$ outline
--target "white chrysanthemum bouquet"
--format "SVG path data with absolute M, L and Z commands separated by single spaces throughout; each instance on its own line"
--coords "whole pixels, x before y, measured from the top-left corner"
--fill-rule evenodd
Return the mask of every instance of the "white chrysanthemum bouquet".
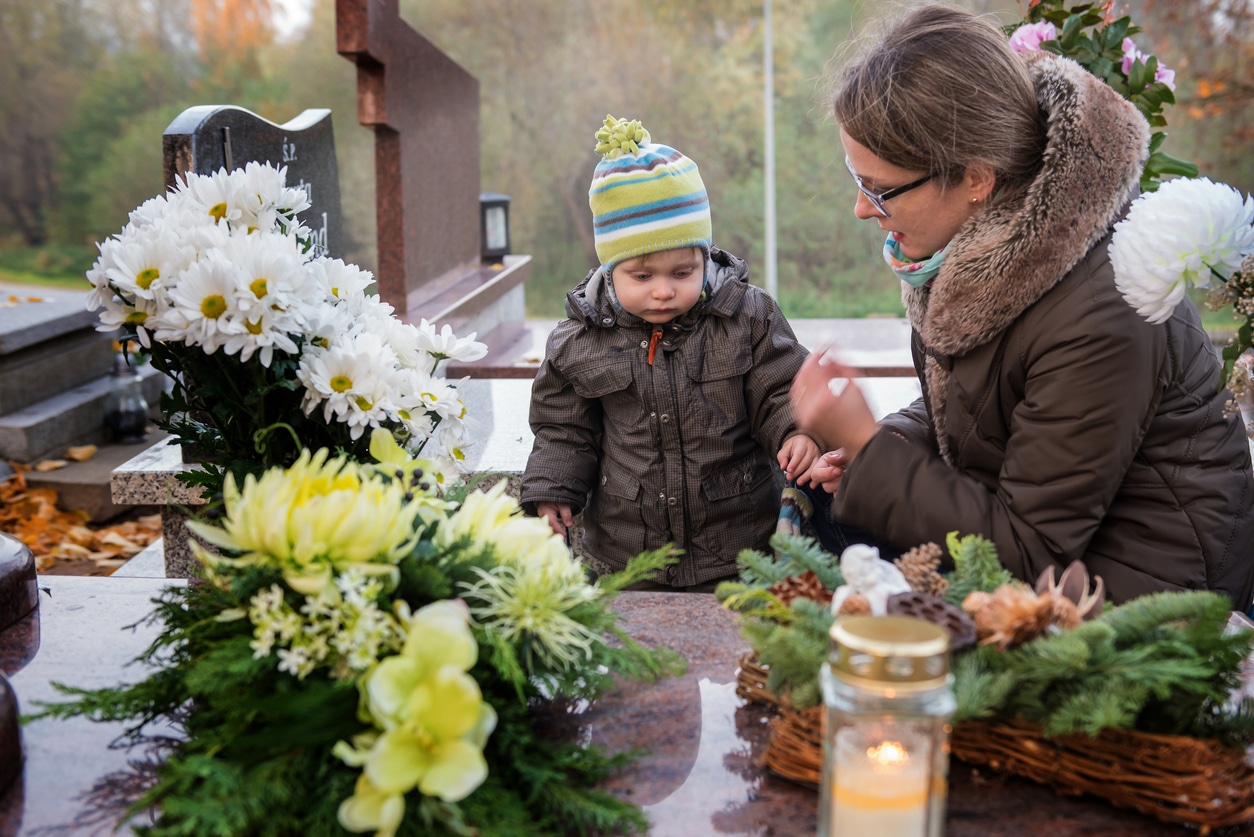
M 624 633 L 611 606 L 618 589 L 674 561 L 667 549 L 639 556 L 625 572 L 593 581 L 543 519 L 524 517 L 502 481 L 487 492 L 437 492 L 418 460 L 410 459 L 385 429 L 370 433 L 370 463 L 305 450 L 291 467 L 225 481 L 222 520 L 191 523 L 194 550 L 206 569 L 204 583 L 170 587 L 156 602 L 162 633 L 142 658 L 145 680 L 104 689 L 61 688 L 73 701 L 40 706 L 43 715 L 131 721 L 136 739 L 151 720 L 171 721 L 182 734 L 167 738 L 159 765 L 125 780 L 132 811 L 156 809 L 152 837 L 186 834 L 450 834 L 594 834 L 644 831 L 648 824 L 639 808 L 595 788 L 608 772 L 631 759 L 543 727 L 546 707 L 593 699 L 620 677 L 650 679 L 681 670 L 673 651 L 644 649 Z
M 1242 383 L 1233 373 L 1237 358 L 1251 346 L 1251 323 L 1254 319 L 1254 200 L 1227 185 L 1200 178 L 1172 180 L 1134 201 L 1126 217 L 1116 225 L 1109 251 L 1118 289 L 1131 306 L 1153 324 L 1165 321 L 1190 287 L 1211 289 L 1207 304 L 1215 311 L 1232 304 L 1235 317 L 1241 324 L 1223 353 L 1225 363 L 1222 385 L 1231 385 L 1239 396 Z
M 286 170 L 254 162 L 239 170 L 205 176 L 190 174 L 180 186 L 137 207 L 123 230 L 99 245 L 100 256 L 87 275 L 93 286 L 87 307 L 100 310 L 101 330 L 123 329 L 151 353 L 153 365 L 173 378 L 173 391 L 163 399 L 164 424 L 179 440 L 199 447 L 202 471 L 196 482 L 217 490 L 225 473 L 260 473 L 267 466 L 292 464 L 303 448 L 340 450 L 359 460 L 365 453 L 369 428 L 388 428 L 410 452 L 422 451 L 443 478 L 462 457 L 464 406 L 454 386 L 435 373 L 440 359 L 473 360 L 483 356 L 487 347 L 426 323 L 414 326 L 395 318 L 392 307 L 369 291 L 373 276 L 351 264 L 311 253 L 309 232 L 296 217 L 309 204 L 304 191 L 285 186 Z

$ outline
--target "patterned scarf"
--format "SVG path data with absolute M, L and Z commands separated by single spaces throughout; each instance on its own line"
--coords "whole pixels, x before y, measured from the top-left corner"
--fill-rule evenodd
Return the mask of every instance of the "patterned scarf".
M 938 272 L 947 254 L 948 244 L 925 260 L 912 260 L 902 254 L 899 244 L 890 233 L 886 240 L 883 251 L 884 260 L 895 274 L 913 287 L 919 288 L 931 282 Z

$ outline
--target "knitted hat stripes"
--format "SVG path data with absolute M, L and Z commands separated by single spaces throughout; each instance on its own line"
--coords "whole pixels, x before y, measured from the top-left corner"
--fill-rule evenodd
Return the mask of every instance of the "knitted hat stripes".
M 644 254 L 699 245 L 708 252 L 711 242 L 711 221 L 708 197 L 695 162 L 674 148 L 651 142 L 649 133 L 637 122 L 607 116 L 604 125 L 597 133 L 597 152 L 604 156 L 595 170 L 589 193 L 589 202 L 593 215 L 596 252 L 603 266 L 609 271 L 619 262 Z

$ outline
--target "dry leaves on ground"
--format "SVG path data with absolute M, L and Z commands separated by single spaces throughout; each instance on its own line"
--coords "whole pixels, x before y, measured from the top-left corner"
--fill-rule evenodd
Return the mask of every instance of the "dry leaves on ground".
M 58 509 L 56 489 L 28 487 L 25 476 L 31 466 L 19 463 L 11 463 L 16 475 L 0 484 L 0 530 L 9 533 L 27 545 L 35 556 L 38 572 L 50 570 L 58 560 L 82 562 L 94 574 L 109 574 L 162 535 L 160 513 L 109 525 L 89 524 L 88 514 L 82 510 L 64 511 Z

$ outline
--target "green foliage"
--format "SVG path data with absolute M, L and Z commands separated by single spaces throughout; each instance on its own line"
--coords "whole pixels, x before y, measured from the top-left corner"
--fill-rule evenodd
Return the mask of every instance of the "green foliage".
M 1018 717 L 1040 725 L 1048 736 L 1079 732 L 1095 736 L 1103 728 L 1133 728 L 1148 732 L 1215 738 L 1244 748 L 1254 736 L 1254 705 L 1227 706 L 1229 696 L 1238 685 L 1241 664 L 1254 643 L 1254 632 L 1225 632 L 1231 602 L 1223 595 L 1202 591 L 1147 595 L 1110 610 L 1074 630 L 1050 634 L 1008 651 L 985 647 L 960 655 L 955 662 L 958 704 L 955 722 L 970 718 Z
M 1067 0 L 1042 0 L 1028 8 L 1027 21 L 1032 23 L 1047 21 L 1057 26 L 1058 39 L 1042 42 L 1041 48 L 1076 61 L 1136 106 L 1154 129 L 1166 128 L 1164 106 L 1176 103 L 1174 93 L 1166 83 L 1155 79 L 1160 64 L 1156 56 L 1134 60 L 1127 74 L 1122 68 L 1124 39 L 1141 31 L 1127 15 L 1107 23 L 1104 3 L 1071 3 Z M 1161 150 L 1167 135 L 1160 129 L 1151 134 L 1150 154 L 1141 178 L 1141 191 L 1153 191 L 1164 177 L 1176 175 L 1195 178 L 1200 170 L 1195 164 L 1172 156 Z M 1015 29 L 1016 25 L 1007 27 L 1008 34 Z
M 1078 732 L 1096 736 L 1103 728 L 1135 728 L 1143 731 L 1219 739 L 1242 748 L 1254 739 L 1254 700 L 1229 706 L 1229 697 L 1240 682 L 1240 666 L 1254 645 L 1254 632 L 1226 633 L 1231 603 L 1224 595 L 1198 591 L 1144 596 L 1106 612 L 1070 631 L 1056 631 L 1005 652 L 991 645 L 962 650 L 953 657 L 956 721 L 986 718 L 1021 718 L 1040 725 L 1048 736 Z M 767 687 L 777 694 L 788 694 L 799 709 L 820 702 L 818 675 L 828 652 L 828 630 L 835 620 L 826 606 L 798 598 L 787 607 L 767 589 L 808 569 L 837 571 L 836 560 L 806 539 L 778 536 L 771 543 L 780 554 L 778 564 L 759 552 L 744 551 L 739 558 L 742 570 L 740 583 L 720 585 L 717 595 L 724 606 L 740 614 L 741 632 L 769 671 Z M 981 536 L 949 533 L 946 543 L 954 565 L 945 599 L 957 605 L 972 591 L 992 592 L 1014 579 L 998 560 L 995 545 Z M 843 583 L 836 576 L 830 590 Z
M 992 592 L 1002 584 L 1013 581 L 1013 576 L 1000 564 L 994 544 L 981 536 L 974 534 L 959 539 L 956 531 L 947 534 L 947 547 L 954 564 L 954 569 L 949 578 L 950 583 L 943 598 L 959 607 L 968 594 L 974 591 Z
M 94 720 L 126 722 L 131 740 L 143 740 L 145 724 L 162 719 L 181 721 L 184 735 L 163 760 L 154 783 L 131 810 L 159 807 L 158 822 L 139 831 L 152 837 L 183 835 L 343 835 L 337 816 L 338 804 L 352 795 L 359 771 L 330 754 L 333 746 L 371 728 L 358 714 L 359 686 L 353 680 L 335 680 L 321 667 L 300 680 L 278 670 L 274 655 L 253 656 L 253 623 L 243 615 L 255 594 L 283 581 L 275 569 L 244 567 L 206 582 L 166 590 L 156 599 L 153 617 L 164 629 L 140 658 L 153 672 L 136 684 L 91 691 L 58 684 L 70 702 L 40 705 L 34 718 L 84 716 Z M 612 772 L 629 764 L 639 753 L 612 753 L 554 737 L 537 723 L 536 714 L 552 699 L 595 698 L 611 685 L 613 676 L 647 680 L 680 672 L 684 665 L 673 651 L 644 649 L 619 626 L 610 591 L 602 600 L 577 606 L 568 616 L 617 642 L 593 644 L 588 657 L 567 678 L 531 665 L 524 645 L 511 645 L 484 625 L 474 626 L 481 663 L 472 670 L 486 701 L 497 710 L 498 723 L 485 748 L 490 778 L 457 805 L 421 796 L 406 806 L 401 833 L 467 835 L 578 835 L 645 832 L 648 822 L 639 808 L 595 788 Z M 414 610 L 473 581 L 477 570 L 495 565 L 491 546 L 475 550 L 467 540 L 441 547 L 424 537 L 422 545 L 400 563 L 400 584 L 392 595 L 380 593 L 379 605 L 404 599 Z M 615 589 L 675 561 L 674 552 L 665 549 L 639 557 L 605 589 Z M 298 609 L 305 598 L 288 590 L 288 604 Z

